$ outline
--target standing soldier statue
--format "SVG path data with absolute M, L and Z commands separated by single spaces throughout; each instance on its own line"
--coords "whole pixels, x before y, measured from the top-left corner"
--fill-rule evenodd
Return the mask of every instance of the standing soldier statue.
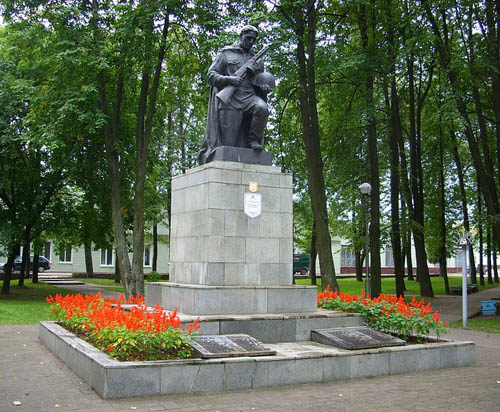
M 264 64 L 260 57 L 268 50 L 267 46 L 254 56 L 252 49 L 258 36 L 258 31 L 254 26 L 246 25 L 241 31 L 237 42 L 220 50 L 208 71 L 207 80 L 212 87 L 209 103 L 206 129 L 203 143 L 198 158 L 200 165 L 212 161 L 211 156 L 216 147 L 225 146 L 247 148 L 260 151 L 264 148 L 264 134 L 268 116 L 267 93 L 273 90 L 275 86 L 275 79 L 270 73 L 264 72 Z

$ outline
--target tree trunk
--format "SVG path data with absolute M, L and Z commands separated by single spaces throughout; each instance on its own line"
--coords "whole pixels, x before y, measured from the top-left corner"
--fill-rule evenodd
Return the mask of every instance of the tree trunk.
M 446 244 L 447 240 L 446 219 L 445 207 L 446 207 L 445 190 L 444 159 L 443 137 L 440 132 L 439 141 L 439 191 L 440 199 L 439 203 L 440 211 L 439 217 L 440 225 L 440 245 L 439 256 L 440 276 L 443 278 L 445 287 L 445 292 L 448 296 L 450 292 L 449 282 L 447 272 L 447 249 Z
M 115 265 L 114 282 L 118 284 L 121 283 L 124 285 L 125 284 L 121 281 L 123 280 L 122 273 L 118 260 L 116 260 Z M 116 255 L 116 252 L 115 253 Z
M 411 231 L 408 231 L 406 244 L 407 250 L 406 249 L 407 262 L 408 280 L 413 281 L 415 280 L 414 275 L 413 266 L 413 262 L 412 251 L 411 242 L 412 238 Z
M 85 242 L 84 247 L 85 260 L 86 272 L 86 277 L 91 279 L 94 275 L 93 268 L 92 251 L 92 247 L 90 242 Z
M 37 284 L 35 283 L 40 283 L 38 282 L 39 264 L 39 254 L 37 250 L 35 250 L 33 259 L 32 276 L 32 283 Z
M 338 291 L 339 287 L 337 283 L 331 248 L 332 244 L 329 229 L 323 169 L 323 160 L 321 154 L 316 95 L 315 65 L 316 27 L 317 16 L 314 2 L 310 2 L 306 21 L 302 26 L 299 22 L 296 27 L 296 33 L 298 37 L 296 55 L 298 66 L 300 89 L 300 98 L 299 102 L 301 119 L 303 130 L 303 138 L 305 149 L 309 189 L 317 236 L 317 240 L 320 268 L 322 279 L 322 288 L 330 287 L 331 290 Z M 307 36 L 304 30 L 304 24 L 307 24 Z M 305 38 L 307 38 L 307 52 L 306 47 Z
M 421 147 L 420 137 L 417 132 L 417 121 L 415 91 L 414 66 L 414 56 L 410 55 L 407 59 L 408 80 L 409 94 L 409 110 L 410 126 L 409 130 L 410 158 L 411 171 L 410 175 L 411 191 L 413 198 L 412 228 L 417 262 L 417 279 L 419 283 L 421 296 L 426 297 L 434 297 L 427 262 L 427 255 L 425 247 L 424 228 L 424 210 L 423 187 L 423 181 L 421 173 Z
M 360 211 L 359 216 L 356 213 L 357 206 L 356 203 L 358 196 L 356 196 L 356 200 L 352 202 L 352 211 L 351 223 L 353 235 L 352 250 L 355 256 L 355 267 L 356 279 L 359 283 L 363 281 L 363 257 L 359 248 L 358 243 L 363 233 L 361 228 L 365 226 L 361 223 L 363 220 L 363 212 Z M 340 267 L 340 272 L 342 269 Z M 363 208 L 359 209 L 362 210 Z
M 118 148 L 119 142 L 118 119 L 114 120 L 112 129 L 109 127 L 108 123 L 104 123 L 103 127 L 107 161 L 109 170 L 111 189 L 111 199 L 113 230 L 115 244 L 116 246 L 116 259 L 115 266 L 120 268 L 119 272 L 122 277 L 122 281 L 127 299 L 131 294 L 130 284 L 132 283 L 132 273 L 127 248 L 127 243 L 121 205 L 120 183 L 121 179 Z M 106 94 L 106 84 L 104 80 L 104 75 L 101 71 L 98 76 L 99 80 L 99 86 L 101 108 L 104 114 L 108 113 L 108 107 Z M 123 72 L 120 70 L 117 87 L 117 94 L 114 107 L 113 116 L 119 116 L 119 112 L 123 93 Z
M 467 202 L 467 197 L 465 187 L 464 179 L 463 170 L 458 150 L 458 147 L 455 134 L 453 131 L 451 134 L 453 145 L 452 151 L 457 171 L 457 175 L 459 183 L 459 187 L 462 207 L 463 221 L 464 228 L 466 232 L 470 232 L 470 227 L 468 211 Z M 477 284 L 477 276 L 475 264 L 475 260 L 474 253 L 472 246 L 469 249 L 469 259 L 471 267 L 471 283 Z
M 311 280 L 311 285 L 317 285 L 316 270 L 317 249 L 316 240 L 316 235 L 315 224 L 313 220 L 311 235 L 310 252 L 310 259 L 309 276 Z
M 163 23 L 162 42 L 158 54 L 153 76 L 151 87 L 150 88 L 151 72 L 150 66 L 147 63 L 143 72 L 137 119 L 136 136 L 136 175 L 134 205 L 133 236 L 133 255 L 132 262 L 133 282 L 131 285 L 131 294 L 138 295 L 144 295 L 144 195 L 147 161 L 152 130 L 158 90 L 161 76 L 163 62 L 166 50 L 166 43 L 169 27 L 169 14 L 167 14 Z M 148 33 L 146 45 L 146 53 L 150 45 L 154 22 L 152 19 L 149 23 Z
M 499 283 L 499 278 L 497 262 L 497 252 L 496 247 L 494 247 L 493 252 L 492 261 L 493 259 L 493 267 L 494 281 L 495 283 Z
M 152 271 L 157 271 L 158 250 L 158 236 L 157 229 L 158 227 L 156 223 L 153 226 L 153 248 L 152 267 Z
M 404 296 L 404 259 L 401 245 L 400 210 L 399 206 L 400 198 L 400 159 L 398 143 L 402 138 L 402 128 L 400 114 L 400 106 L 396 83 L 396 52 L 394 28 L 392 0 L 387 0 L 386 8 L 387 16 L 387 37 L 391 62 L 390 75 L 390 102 L 386 102 L 390 110 L 390 124 L 389 143 L 390 155 L 391 219 L 391 240 L 394 263 L 396 292 L 397 296 Z
M 483 225 L 481 217 L 482 213 L 482 200 L 480 191 L 478 185 L 477 188 L 478 192 L 477 197 L 477 207 L 478 221 L 479 243 L 479 271 L 480 285 L 485 286 L 484 275 L 484 266 L 483 262 L 484 248 Z
M 4 280 L 3 282 L 1 294 L 10 294 L 10 283 L 11 281 L 13 264 L 16 257 L 16 250 L 18 249 L 19 245 L 15 245 L 12 249 L 9 255 L 6 263 L 3 268 L 4 272 Z
M 104 71 L 102 70 L 97 73 L 99 100 L 100 109 L 109 121 L 103 123 L 102 127 L 104 138 L 108 171 L 110 179 L 111 191 L 111 200 L 112 220 L 114 240 L 116 248 L 116 260 L 115 265 L 120 267 L 121 274 L 126 297 L 130 297 L 131 291 L 129 286 L 132 283 L 133 277 L 127 249 L 127 245 L 124 222 L 122 213 L 120 188 L 121 176 L 120 170 L 119 151 L 120 130 L 119 129 L 121 105 L 123 97 L 124 87 L 124 66 L 123 57 L 118 62 L 116 88 L 112 115 L 110 113 L 107 95 L 107 85 Z M 91 22 L 93 29 L 93 34 L 96 50 L 101 50 L 99 20 L 99 6 L 97 0 L 92 0 L 92 15 Z
M 355 260 L 356 280 L 359 282 L 363 282 L 363 278 L 364 260 L 366 256 L 366 254 L 361 252 L 360 250 L 357 250 L 353 253 L 355 253 Z
M 21 287 L 23 287 L 25 278 L 29 278 L 30 270 L 30 230 L 27 226 L 24 233 L 24 245 L 23 249 L 21 267 L 18 284 Z
M 492 250 L 491 227 L 489 223 L 489 221 L 486 228 L 487 232 L 487 241 L 486 245 L 487 263 L 487 280 L 488 284 L 492 284 L 493 283 L 492 272 L 492 258 L 491 254 Z
M 381 292 L 381 272 L 380 249 L 380 181 L 377 140 L 376 120 L 375 116 L 376 108 L 374 101 L 374 71 L 369 66 L 363 74 L 364 80 L 364 108 L 367 120 L 366 128 L 367 140 L 367 151 L 371 189 L 370 202 L 370 228 L 369 232 L 370 246 L 370 296 L 377 297 Z M 359 9 L 358 22 L 360 30 L 361 42 L 365 60 L 370 61 L 372 57 L 371 52 L 374 48 L 373 44 L 373 39 L 369 37 L 368 31 L 367 12 L 365 4 L 361 4 Z M 370 6 L 374 7 L 373 1 Z
M 172 193 L 172 188 L 171 184 L 172 178 L 172 163 L 171 158 L 169 155 L 167 164 L 169 175 L 167 185 L 167 212 L 168 220 L 169 236 L 169 240 L 168 244 L 171 245 L 170 239 L 171 229 L 171 215 Z M 169 111 L 167 117 L 167 146 L 170 151 L 174 150 L 173 149 L 173 144 L 171 139 L 173 127 L 172 113 L 173 112 Z
M 412 257 L 411 238 L 411 232 L 408 214 L 408 207 L 405 207 L 405 198 L 410 195 L 406 194 L 405 184 L 403 184 L 403 195 L 401 198 L 401 208 L 402 212 L 401 214 L 404 224 L 404 229 L 402 232 L 403 254 L 406 260 L 406 268 L 408 280 L 412 281 L 414 280 L 413 271 Z M 406 167 L 402 167 L 402 181 L 407 181 Z M 400 152 L 400 158 L 404 158 L 404 153 L 402 156 Z M 400 149 L 401 152 L 401 146 Z

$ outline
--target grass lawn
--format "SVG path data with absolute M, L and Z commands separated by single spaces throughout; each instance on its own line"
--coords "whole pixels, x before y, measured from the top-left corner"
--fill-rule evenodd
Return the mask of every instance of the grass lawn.
M 467 320 L 467 325 L 464 329 L 462 326 L 462 321 L 453 322 L 449 326 L 453 328 L 457 328 L 469 330 L 475 330 L 483 332 L 494 333 L 500 334 L 500 320 L 496 317 L 492 317 L 492 319 L 483 318 L 477 319 L 472 318 Z
M 21 288 L 17 286 L 17 280 L 11 281 L 10 291 L 10 295 L 0 294 L 0 324 L 33 324 L 37 323 L 41 320 L 53 320 L 52 314 L 47 310 L 48 306 L 45 300 L 49 295 L 75 293 L 72 291 L 43 283 L 32 284 L 31 278 L 25 281 L 25 287 Z
M 98 278 L 75 278 L 75 280 L 81 281 L 85 283 L 101 285 L 101 286 L 105 286 L 110 289 L 113 290 L 124 293 L 124 289 L 121 285 L 121 283 L 115 283 L 114 279 Z M 168 280 L 164 280 L 162 279 L 158 281 L 161 282 L 168 282 Z
M 17 280 L 11 281 L 10 294 L 6 295 L 0 294 L 0 324 L 35 324 L 43 320 L 54 320 L 52 314 L 47 310 L 48 306 L 45 300 L 49 295 L 64 294 L 62 295 L 75 293 L 74 291 L 51 285 L 41 282 L 37 284 L 33 284 L 31 279 L 27 279 L 23 288 L 17 287 Z M 89 278 L 80 278 L 79 280 L 84 282 L 106 286 L 113 290 L 123 292 L 123 288 L 120 284 L 116 284 L 113 279 Z
M 348 278 L 344 279 L 338 279 L 339 286 L 341 291 L 353 295 L 359 295 L 364 288 L 364 282 L 359 282 L 354 278 Z M 396 294 L 395 282 L 395 278 L 382 278 L 382 294 Z M 433 289 L 435 295 L 444 295 L 445 293 L 444 280 L 440 277 L 431 277 Z M 405 295 L 412 296 L 410 295 L 415 295 L 419 296 L 420 291 L 418 282 L 405 280 L 406 290 Z M 455 286 L 462 286 L 462 277 L 449 277 L 449 281 L 450 287 Z M 305 285 L 309 285 L 311 284 L 309 279 L 298 279 L 295 284 Z M 480 290 L 499 286 L 499 284 L 494 283 L 490 285 L 488 283 L 484 286 L 479 286 Z M 318 278 L 318 290 L 322 281 Z
M 20 289 L 17 285 L 17 280 L 11 281 L 10 295 L 4 295 L 0 294 L 0 324 L 35 324 L 42 320 L 52 320 L 53 318 L 50 312 L 47 311 L 46 296 L 58 294 L 70 294 L 76 292 L 44 283 L 32 284 L 31 278 L 25 281 L 25 287 Z M 340 288 L 344 292 L 351 294 L 359 295 L 364 287 L 364 282 L 358 282 L 352 278 L 347 279 L 339 279 Z M 111 289 L 123 292 L 123 288 L 115 283 L 113 279 L 82 278 L 78 280 L 88 283 L 92 283 L 110 287 Z M 394 278 L 386 278 L 382 280 L 382 289 L 385 294 L 395 294 Z M 432 277 L 432 281 L 435 294 L 444 294 L 444 287 L 443 280 L 438 277 Z M 418 295 L 419 291 L 418 283 L 414 281 L 406 281 L 407 293 L 408 297 L 413 294 Z M 461 278 L 457 277 L 450 277 L 450 286 L 457 286 L 461 285 Z M 298 279 L 296 284 L 310 285 L 310 279 Z M 481 288 L 499 286 L 497 284 L 480 287 Z

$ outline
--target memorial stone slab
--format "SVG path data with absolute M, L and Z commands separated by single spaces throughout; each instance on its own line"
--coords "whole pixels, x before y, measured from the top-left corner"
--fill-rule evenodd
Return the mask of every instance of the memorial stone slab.
M 234 334 L 230 335 L 205 335 L 196 337 L 191 345 L 194 349 L 196 354 L 202 358 L 220 358 L 231 357 L 254 356 L 264 356 L 275 355 L 276 352 L 266 347 L 258 340 L 246 334 Z
M 362 327 L 354 327 L 327 329 L 315 330 L 311 330 L 311 340 L 319 343 L 351 350 L 375 348 L 391 346 L 400 346 L 405 345 L 405 341 L 385 333 L 364 326 Z

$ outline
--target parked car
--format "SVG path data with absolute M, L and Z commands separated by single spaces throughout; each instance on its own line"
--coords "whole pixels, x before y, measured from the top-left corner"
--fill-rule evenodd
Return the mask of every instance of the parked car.
M 293 272 L 295 273 L 299 273 L 302 275 L 307 275 L 309 271 L 310 263 L 310 256 L 307 254 L 302 254 L 294 253 L 293 256 Z
M 43 256 L 39 256 L 38 267 L 38 272 L 40 273 L 50 269 L 51 268 L 51 264 L 49 260 Z M 14 260 L 13 270 L 16 271 L 20 271 L 21 267 L 22 259 L 23 258 L 19 257 Z M 30 256 L 31 270 L 33 270 L 33 256 Z

